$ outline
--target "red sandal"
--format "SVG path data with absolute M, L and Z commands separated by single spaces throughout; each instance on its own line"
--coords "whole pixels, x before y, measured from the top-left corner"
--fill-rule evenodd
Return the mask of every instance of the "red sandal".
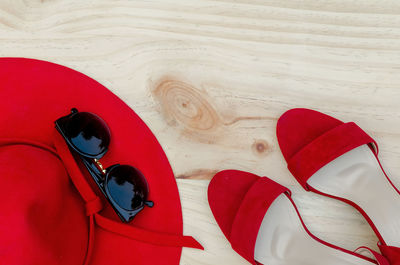
M 322 263 L 328 265 L 370 265 L 374 264 L 383 265 L 389 265 L 388 261 L 378 253 L 368 249 L 374 256 L 376 261 L 354 252 L 346 250 L 323 241 L 312 235 L 306 227 L 291 197 L 290 190 L 265 177 L 260 177 L 250 173 L 233 170 L 225 170 L 216 174 L 210 183 L 208 189 L 208 198 L 210 206 L 216 220 L 222 231 L 231 244 L 233 249 L 253 265 L 267 264 L 272 265 L 294 264 L 299 265 L 318 265 Z
M 277 125 L 277 137 L 283 155 L 288 164 L 289 170 L 301 185 L 307 190 L 343 201 L 355 207 L 367 220 L 375 232 L 379 239 L 378 245 L 382 253 L 389 259 L 392 264 L 400 263 L 400 198 L 398 189 L 394 186 L 382 167 L 378 157 L 378 146 L 372 138 L 353 122 L 346 123 L 319 112 L 307 109 L 292 109 L 283 114 L 280 118 Z

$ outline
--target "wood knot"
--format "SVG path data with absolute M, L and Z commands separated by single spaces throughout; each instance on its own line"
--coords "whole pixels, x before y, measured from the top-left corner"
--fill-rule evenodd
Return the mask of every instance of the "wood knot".
M 177 80 L 167 79 L 160 82 L 153 91 L 153 93 L 161 106 L 165 117 L 169 125 L 176 126 L 179 124 L 192 131 L 210 131 L 221 125 L 221 122 L 215 110 L 207 100 L 206 95 L 189 84 Z
M 265 156 L 269 153 L 270 149 L 268 142 L 264 140 L 260 139 L 257 140 L 256 139 L 252 145 L 252 149 L 255 154 L 259 156 Z

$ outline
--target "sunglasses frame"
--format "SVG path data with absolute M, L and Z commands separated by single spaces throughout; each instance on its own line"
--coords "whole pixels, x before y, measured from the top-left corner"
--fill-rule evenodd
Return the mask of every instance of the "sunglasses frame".
M 58 131 L 64 139 L 69 147 L 78 154 L 81 160 L 95 182 L 105 197 L 111 205 L 119 217 L 123 222 L 129 222 L 143 209 L 145 205 L 152 207 L 154 202 L 148 201 L 142 201 L 141 205 L 132 210 L 127 210 L 121 207 L 112 197 L 108 189 L 107 184 L 108 177 L 110 172 L 115 168 L 121 165 L 115 164 L 104 169 L 98 160 L 108 151 L 108 147 L 101 153 L 95 156 L 84 153 L 75 147 L 66 135 L 64 131 L 64 125 L 65 121 L 69 119 L 73 115 L 80 112 L 75 108 L 71 108 L 71 113 L 56 120 L 55 122 L 55 126 Z M 147 180 L 144 178 L 145 183 L 147 187 L 147 191 L 149 190 Z

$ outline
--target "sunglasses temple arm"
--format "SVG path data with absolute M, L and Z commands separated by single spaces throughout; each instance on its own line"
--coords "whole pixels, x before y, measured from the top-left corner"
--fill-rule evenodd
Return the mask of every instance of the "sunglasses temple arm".
M 154 202 L 152 201 L 145 201 L 144 204 L 149 207 L 150 207 L 150 208 L 154 206 Z

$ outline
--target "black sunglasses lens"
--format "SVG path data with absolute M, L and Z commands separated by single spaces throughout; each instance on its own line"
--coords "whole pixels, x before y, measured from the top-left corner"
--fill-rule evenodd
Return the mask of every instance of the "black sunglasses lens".
M 108 171 L 106 182 L 107 188 L 109 193 L 115 202 L 121 207 L 126 210 L 134 210 L 144 205 L 147 198 L 148 192 L 148 187 L 147 182 L 143 174 L 137 169 L 131 166 L 125 165 L 113 167 L 109 173 Z
M 109 145 L 110 141 L 110 133 L 109 129 L 107 125 L 101 118 L 94 114 L 86 112 L 77 112 L 79 113 L 72 114 L 67 121 L 64 127 L 64 132 L 66 136 L 73 145 L 77 149 L 84 154 L 91 156 L 96 156 L 103 155 L 107 149 Z

